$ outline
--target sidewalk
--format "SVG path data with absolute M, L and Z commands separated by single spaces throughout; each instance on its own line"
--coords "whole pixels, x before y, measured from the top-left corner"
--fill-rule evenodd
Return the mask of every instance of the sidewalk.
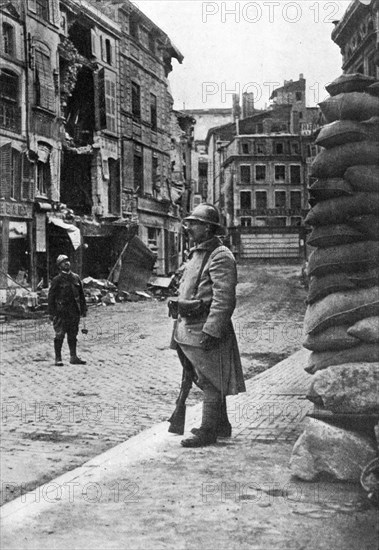
M 220 440 L 215 446 L 196 449 L 185 449 L 179 444 L 182 437 L 167 433 L 168 423 L 158 424 L 77 468 L 1 507 L 1 545 L 3 549 L 105 549 L 124 550 L 183 549 L 322 550 L 377 550 L 377 523 L 375 510 L 367 507 L 358 486 L 339 483 L 305 483 L 291 478 L 288 464 L 293 444 L 301 432 L 303 418 L 314 406 L 304 398 L 311 378 L 303 369 L 309 352 L 302 350 L 247 382 L 247 393 L 228 398 L 228 409 L 233 428 L 233 438 Z M 187 411 L 186 429 L 199 425 L 202 406 L 196 405 Z

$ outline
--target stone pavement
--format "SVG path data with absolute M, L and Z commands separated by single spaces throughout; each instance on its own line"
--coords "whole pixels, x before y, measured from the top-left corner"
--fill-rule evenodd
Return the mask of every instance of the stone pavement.
M 293 444 L 301 431 L 303 418 L 313 406 L 304 399 L 310 377 L 303 370 L 308 353 L 303 350 L 247 382 L 247 393 L 228 398 L 228 408 L 233 428 L 233 438 L 218 441 L 216 445 L 198 449 L 185 449 L 180 446 L 180 437 L 167 432 L 167 422 L 156 425 L 83 465 L 3 506 L 1 538 L 2 549 L 124 549 L 133 550 L 174 549 L 197 550 L 202 548 L 269 550 L 377 550 L 377 514 L 364 503 L 358 486 L 339 483 L 304 483 L 290 477 L 288 462 Z M 200 405 L 190 408 L 186 424 L 187 430 L 200 421 Z
M 167 317 L 167 302 L 152 301 L 91 307 L 87 318 L 88 335 L 79 335 L 79 354 L 87 360 L 87 366 L 69 365 L 67 343 L 63 349 L 64 367 L 55 367 L 53 357 L 53 332 L 51 324 L 46 318 L 38 321 L 19 321 L 0 325 L 0 341 L 2 350 L 0 384 L 2 406 L 1 415 L 1 485 L 2 491 L 1 503 L 7 502 L 20 494 L 81 465 L 88 460 L 170 416 L 178 393 L 181 376 L 181 368 L 175 352 L 168 348 L 173 321 Z M 272 365 L 301 347 L 299 328 L 302 324 L 303 309 L 295 311 L 288 298 L 293 298 L 293 289 L 298 287 L 297 266 L 270 266 L 270 272 L 277 270 L 287 283 L 293 276 L 293 283 L 283 284 L 275 294 L 272 309 L 260 288 L 267 285 L 267 267 L 240 266 L 239 270 L 241 281 L 237 289 L 239 300 L 234 319 L 245 375 L 250 376 L 257 367 L 267 368 L 267 355 Z M 201 393 L 195 387 L 190 394 L 189 405 L 199 402 Z M 296 415 L 303 402 L 294 396 L 292 415 Z M 266 396 L 260 396 L 261 401 L 267 409 L 274 407 Z M 249 405 L 245 412 L 252 418 L 255 413 Z M 267 439 L 272 426 L 266 424 Z

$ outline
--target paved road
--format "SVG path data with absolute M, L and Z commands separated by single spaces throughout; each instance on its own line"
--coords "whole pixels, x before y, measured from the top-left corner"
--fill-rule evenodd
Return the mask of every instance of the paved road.
M 53 346 L 53 330 L 48 320 L 15 322 L 1 326 L 2 360 L 1 384 L 2 412 L 1 416 L 2 442 L 1 476 L 3 493 L 2 504 L 23 492 L 83 463 L 90 458 L 169 417 L 179 389 L 181 370 L 175 352 L 168 348 L 172 322 L 167 316 L 166 302 L 154 301 L 91 307 L 87 321 L 88 335 L 80 335 L 79 354 L 88 361 L 86 366 L 69 365 L 67 343 L 63 350 L 65 367 L 54 367 Z M 300 347 L 299 330 L 301 314 L 292 315 L 287 303 L 271 311 L 263 304 L 251 308 L 252 285 L 249 281 L 249 268 L 241 268 L 244 282 L 238 287 L 241 299 L 234 318 L 245 370 L 249 375 L 252 367 L 266 369 L 268 360 L 273 365 Z M 201 393 L 196 389 L 191 393 L 189 404 L 197 402 Z M 287 266 L 288 273 L 293 275 L 298 268 Z

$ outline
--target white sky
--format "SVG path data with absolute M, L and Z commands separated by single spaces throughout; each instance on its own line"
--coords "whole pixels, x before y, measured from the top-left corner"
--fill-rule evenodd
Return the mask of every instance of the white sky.
M 201 108 L 230 107 L 232 102 L 232 91 L 251 91 L 255 94 L 256 106 L 262 108 L 268 102 L 271 88 L 281 86 L 284 80 L 297 80 L 302 72 L 307 82 L 307 104 L 311 107 L 328 95 L 324 89 L 325 84 L 337 78 L 342 72 L 341 68 L 342 60 L 339 48 L 330 38 L 334 26 L 332 21 L 340 19 L 351 1 L 301 0 L 294 1 L 280 0 L 237 1 L 169 0 L 133 0 L 135 4 L 168 35 L 184 56 L 182 66 L 173 60 L 174 69 L 169 78 L 176 108 Z

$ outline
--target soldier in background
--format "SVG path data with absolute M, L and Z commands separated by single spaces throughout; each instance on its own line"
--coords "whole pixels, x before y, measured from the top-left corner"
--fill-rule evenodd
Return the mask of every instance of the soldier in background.
M 70 352 L 70 364 L 86 364 L 86 362 L 77 356 L 77 336 L 79 328 L 80 316 L 85 317 L 87 311 L 83 288 L 81 281 L 79 276 L 71 271 L 71 267 L 69 259 L 66 255 L 59 255 L 56 262 L 60 272 L 52 281 L 48 295 L 48 312 L 55 331 L 54 347 L 55 351 L 55 365 L 62 366 L 63 364 L 61 352 L 65 335 L 67 334 L 67 340 Z

